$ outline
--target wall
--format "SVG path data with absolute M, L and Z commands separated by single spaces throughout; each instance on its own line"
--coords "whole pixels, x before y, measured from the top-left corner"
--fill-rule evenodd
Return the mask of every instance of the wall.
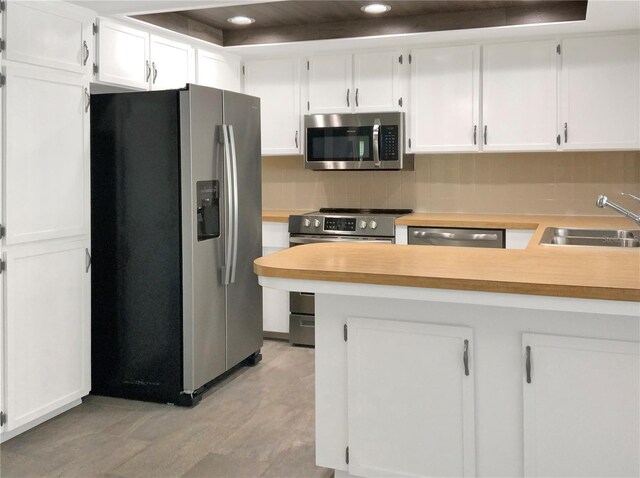
M 640 212 L 640 204 L 618 196 L 622 191 L 640 195 L 640 152 L 593 152 L 583 153 L 556 152 L 550 153 L 452 154 L 416 155 L 415 172 L 356 171 L 334 172 L 304 170 L 302 156 L 263 157 L 263 209 L 298 209 L 315 210 L 321 207 L 411 208 L 417 211 L 434 212 L 594 215 L 614 213 L 594 207 L 597 194 L 605 194 L 614 201 Z

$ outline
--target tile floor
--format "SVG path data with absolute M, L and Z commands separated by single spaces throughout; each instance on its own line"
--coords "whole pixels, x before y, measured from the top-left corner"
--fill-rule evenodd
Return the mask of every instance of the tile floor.
M 0 448 L 0 474 L 3 478 L 26 477 L 229 477 L 281 477 L 285 478 L 332 477 L 332 470 L 315 467 L 314 418 L 314 349 L 292 347 L 285 342 L 265 341 L 262 363 L 252 368 L 245 367 L 212 388 L 198 405 L 191 409 L 158 404 L 94 396 L 87 397 L 82 405 L 3 444 Z

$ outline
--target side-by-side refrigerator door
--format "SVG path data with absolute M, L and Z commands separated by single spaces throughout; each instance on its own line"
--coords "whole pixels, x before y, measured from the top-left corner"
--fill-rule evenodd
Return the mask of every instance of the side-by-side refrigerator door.
M 225 247 L 225 182 L 222 156 L 223 147 L 220 139 L 222 120 L 222 91 L 190 85 L 189 90 L 180 91 L 180 100 L 182 218 L 184 321 L 183 325 L 184 363 L 184 392 L 193 392 L 226 371 L 226 296 L 221 265 L 224 259 Z
M 229 148 L 237 186 L 237 202 L 231 209 L 237 229 L 234 236 L 233 266 L 227 292 L 227 367 L 230 368 L 260 349 L 262 345 L 262 292 L 253 269 L 253 261 L 261 256 L 262 246 L 261 164 L 260 123 L 260 102 L 258 98 L 232 92 L 224 91 L 224 121 L 229 139 Z

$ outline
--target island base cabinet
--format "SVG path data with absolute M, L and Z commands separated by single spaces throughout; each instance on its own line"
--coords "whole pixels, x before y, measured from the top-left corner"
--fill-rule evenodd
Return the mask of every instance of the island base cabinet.
M 347 321 L 348 338 L 347 343 L 349 473 L 358 476 L 376 477 L 403 476 L 475 476 L 474 384 L 470 358 L 471 328 L 444 326 L 413 322 L 349 317 Z
M 552 476 L 573 477 L 623 477 L 640 476 L 640 344 L 633 342 L 591 339 L 535 334 L 523 334 L 523 348 L 525 377 L 523 387 L 524 411 L 524 473 L 526 477 Z

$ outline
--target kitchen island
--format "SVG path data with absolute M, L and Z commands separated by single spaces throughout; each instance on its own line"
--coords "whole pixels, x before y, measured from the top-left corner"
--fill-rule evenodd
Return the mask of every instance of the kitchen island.
M 640 255 L 637 249 L 559 247 L 538 245 L 543 225 L 533 224 L 538 229 L 526 250 L 497 250 L 373 244 L 313 244 L 289 249 L 256 260 L 254 268 L 263 287 L 316 293 L 316 464 L 336 469 L 336 476 L 638 476 L 640 472 Z M 617 224 L 614 219 L 606 218 L 607 225 Z M 602 227 L 598 222 L 584 226 Z

